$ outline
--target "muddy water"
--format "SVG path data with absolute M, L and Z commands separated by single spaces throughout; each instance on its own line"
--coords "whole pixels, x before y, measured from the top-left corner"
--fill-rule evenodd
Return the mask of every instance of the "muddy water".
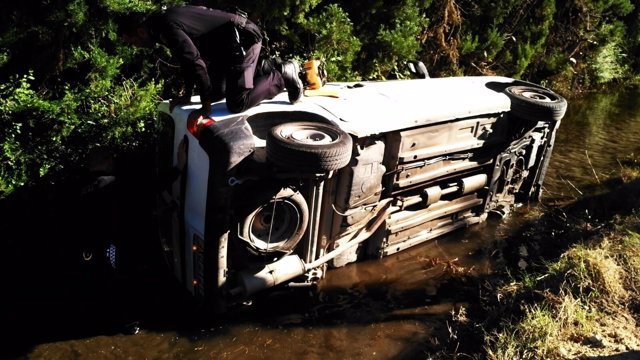
M 33 359 L 410 359 L 423 359 L 457 338 L 446 327 L 454 316 L 464 316 L 464 311 L 473 307 L 468 299 L 477 299 L 477 289 L 466 285 L 463 275 L 478 278 L 489 276 L 501 262 L 500 251 L 501 241 L 512 232 L 517 230 L 526 217 L 540 213 L 540 208 L 566 203 L 599 191 L 620 177 L 620 163 L 627 160 L 629 154 L 640 154 L 640 91 L 627 91 L 613 94 L 594 94 L 585 99 L 572 101 L 558 133 L 554 153 L 545 184 L 543 202 L 540 206 L 525 206 L 503 221 L 495 219 L 379 261 L 355 264 L 331 271 L 319 285 L 317 292 L 301 289 L 271 295 L 233 310 L 222 319 L 202 320 L 200 315 L 185 308 L 187 303 L 171 289 L 166 288 L 162 271 L 152 267 L 139 270 L 137 276 L 125 279 L 107 278 L 97 281 L 75 275 L 62 282 L 68 285 L 42 294 L 41 301 L 31 301 L 26 306 L 16 301 L 15 309 L 28 314 L 12 334 L 3 340 L 21 340 L 24 345 L 36 345 L 18 353 Z M 61 293 L 78 287 L 74 280 L 86 281 L 86 292 L 73 290 L 71 295 Z
M 622 175 L 621 164 L 640 159 L 640 90 L 633 90 L 607 94 L 594 94 L 583 99 L 573 100 L 568 109 L 567 115 L 563 121 L 556 140 L 553 158 L 544 186 L 545 192 L 545 202 L 556 202 L 561 203 L 574 200 L 601 191 L 609 184 L 619 181 Z
M 166 303 L 166 310 L 155 309 L 151 314 L 140 311 L 140 333 L 131 336 L 122 333 L 91 336 L 77 335 L 71 339 L 37 345 L 29 353 L 29 359 L 324 359 L 421 359 L 438 346 L 454 311 L 467 307 L 464 286 L 443 288 L 443 281 L 459 275 L 483 276 L 490 273 L 493 265 L 491 253 L 495 248 L 493 238 L 481 235 L 487 230 L 493 235 L 501 228 L 495 223 L 485 224 L 378 261 L 362 263 L 332 271 L 320 285 L 317 293 L 312 294 L 306 289 L 274 294 L 234 310 L 220 321 L 166 320 L 159 323 L 149 316 L 175 318 L 177 311 L 188 317 L 198 315 L 175 308 L 184 302 Z M 109 305 L 97 300 L 96 306 Z M 92 312 L 86 316 L 97 316 Z

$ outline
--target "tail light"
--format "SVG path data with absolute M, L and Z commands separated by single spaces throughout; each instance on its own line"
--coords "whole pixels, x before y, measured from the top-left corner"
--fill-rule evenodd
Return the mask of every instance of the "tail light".
M 215 121 L 211 118 L 205 118 L 201 115 L 194 113 L 189 115 L 187 122 L 187 130 L 197 139 L 199 139 L 199 136 L 202 129 L 215 123 Z

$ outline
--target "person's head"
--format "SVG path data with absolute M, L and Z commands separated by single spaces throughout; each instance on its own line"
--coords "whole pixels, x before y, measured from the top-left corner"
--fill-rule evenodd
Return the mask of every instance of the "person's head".
M 152 38 L 146 23 L 146 14 L 140 13 L 129 13 L 121 16 L 116 19 L 116 23 L 118 28 L 118 34 L 121 40 L 137 47 L 153 47 L 155 43 L 154 39 Z

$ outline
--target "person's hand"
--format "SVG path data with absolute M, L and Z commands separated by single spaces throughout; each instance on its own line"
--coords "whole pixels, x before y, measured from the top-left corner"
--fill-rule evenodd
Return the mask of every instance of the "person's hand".
M 201 107 L 200 111 L 202 115 L 206 118 L 209 118 L 212 110 L 212 100 L 209 96 L 205 95 L 201 95 Z
M 188 114 L 188 119 L 195 118 L 210 118 L 209 113 L 210 115 L 210 111 L 203 110 L 201 107 L 200 109 L 196 109 L 190 112 L 189 116 Z
M 169 109 L 171 113 L 176 106 L 177 106 L 189 104 L 191 103 L 191 97 L 189 96 L 184 96 L 173 99 L 172 98 L 169 102 Z

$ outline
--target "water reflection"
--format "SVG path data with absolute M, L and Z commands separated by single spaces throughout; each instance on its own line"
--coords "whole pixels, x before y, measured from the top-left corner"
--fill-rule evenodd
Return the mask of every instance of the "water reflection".
M 381 260 L 361 263 L 331 271 L 313 295 L 304 290 L 271 295 L 251 306 L 234 310 L 223 320 L 202 325 L 188 324 L 177 330 L 154 331 L 152 325 L 136 335 L 124 335 L 100 336 L 38 345 L 29 354 L 29 359 L 118 359 L 122 358 L 171 359 L 284 359 L 407 359 L 424 358 L 430 349 L 437 348 L 439 339 L 447 332 L 447 324 L 454 312 L 468 307 L 464 284 L 442 288 L 444 281 L 460 275 L 482 276 L 490 273 L 501 255 L 496 251 L 496 234 L 503 234 L 509 230 L 508 222 L 489 221 L 482 224 Z M 173 311 L 168 303 L 167 311 Z
M 634 90 L 603 94 L 594 94 L 581 99 L 572 100 L 557 135 L 553 157 L 544 185 L 546 200 L 564 203 L 601 190 L 598 185 L 612 179 L 620 178 L 621 174 L 620 162 L 632 155 L 638 156 L 640 151 L 640 104 L 637 100 L 640 96 L 640 90 Z
M 75 340 L 38 346 L 29 356 L 30 359 L 228 359 L 319 359 L 392 359 L 405 358 L 407 343 L 427 341 L 428 330 L 420 322 L 404 322 L 390 327 L 382 324 L 360 325 L 338 328 L 271 328 L 267 326 L 256 326 L 234 327 L 224 334 L 216 335 L 215 331 L 206 331 L 201 335 L 188 339 L 171 332 L 158 333 L 154 332 L 144 332 L 135 336 L 126 336 L 98 337 L 82 340 Z
M 38 345 L 27 355 L 33 359 L 209 359 L 403 359 L 428 358 L 428 352 L 438 348 L 440 339 L 449 336 L 447 324 L 456 313 L 472 305 L 468 294 L 478 289 L 466 289 L 464 283 L 450 281 L 466 274 L 476 277 L 488 276 L 503 261 L 500 250 L 502 241 L 529 216 L 537 217 L 544 210 L 534 206 L 528 206 L 504 221 L 492 220 L 381 260 L 355 264 L 331 271 L 319 285 L 317 294 L 311 296 L 308 290 L 298 290 L 293 293 L 275 294 L 250 306 L 234 310 L 224 319 L 203 324 L 181 319 L 172 325 L 171 321 L 160 326 L 152 318 L 167 317 L 181 304 L 170 298 L 150 312 L 140 312 L 142 332 L 134 336 L 118 335 L 89 337 Z M 543 199 L 545 204 L 561 204 L 601 190 L 604 182 L 621 177 L 619 159 L 640 152 L 640 104 L 637 100 L 640 92 L 635 90 L 611 94 L 596 94 L 572 101 L 558 133 L 552 161 L 545 181 Z M 162 293 L 155 292 L 145 295 L 143 286 L 137 295 L 142 302 L 162 302 Z

